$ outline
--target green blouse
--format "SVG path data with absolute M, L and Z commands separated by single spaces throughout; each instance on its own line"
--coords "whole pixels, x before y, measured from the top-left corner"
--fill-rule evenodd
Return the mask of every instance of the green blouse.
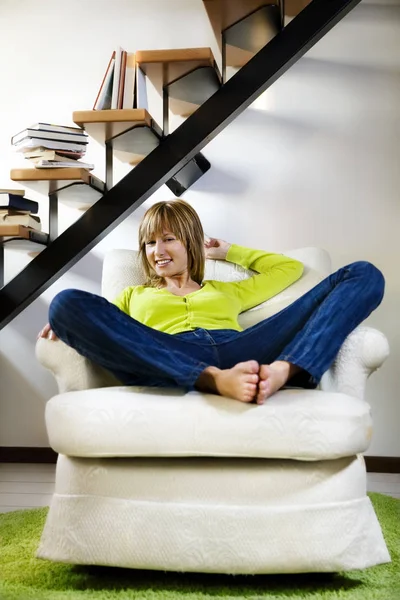
M 131 317 L 148 326 L 166 333 L 175 334 L 200 328 L 207 329 L 230 329 L 238 331 L 242 330 L 237 320 L 239 314 L 271 298 L 299 279 L 303 271 L 303 263 L 280 254 L 273 254 L 232 244 L 226 256 L 226 260 L 257 272 L 252 276 L 241 281 L 227 282 L 211 280 L 204 281 L 201 288 L 184 296 L 177 296 L 166 290 L 141 285 L 126 287 L 114 301 L 115 305 Z

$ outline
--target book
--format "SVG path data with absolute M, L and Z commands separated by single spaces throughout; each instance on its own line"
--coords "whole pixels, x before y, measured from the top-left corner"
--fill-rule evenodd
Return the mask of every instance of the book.
M 121 67 L 121 63 L 123 50 L 120 46 L 116 51 L 114 72 L 112 92 L 111 105 L 111 109 L 118 109 L 118 98 L 120 81 Z
M 112 86 L 113 82 L 115 59 L 115 50 L 111 56 L 105 73 L 95 101 L 93 106 L 93 110 L 97 110 L 110 109 L 111 107 Z
M 137 63 L 136 68 L 136 108 L 140 108 L 148 110 L 148 103 L 147 92 L 146 77 L 144 73 Z
M 114 65 L 115 61 L 114 59 L 110 74 L 107 78 L 105 85 L 102 90 L 98 101 L 96 104 L 95 110 L 106 110 L 111 109 L 112 93 L 114 74 Z
M 47 149 L 43 147 L 37 147 L 30 149 L 23 150 L 24 158 L 29 159 L 34 159 L 39 158 L 49 160 L 65 160 L 78 159 L 84 157 L 85 151 L 81 152 L 56 150 Z
M 10 194 L 14 195 L 23 196 L 25 195 L 25 190 L 15 189 L 0 189 L 0 194 Z
M 36 230 L 41 230 L 41 222 L 39 217 L 31 214 L 29 211 L 4 210 L 0 209 L 0 226 L 13 225 L 20 225 L 32 228 Z
M 136 62 L 135 53 L 128 53 L 126 60 L 125 76 L 122 109 L 130 109 L 134 108 L 135 104 L 135 82 Z
M 122 109 L 123 103 L 124 90 L 125 78 L 126 64 L 127 56 L 127 52 L 123 49 L 121 57 L 120 74 L 118 94 L 117 107 L 118 109 Z
M 85 144 L 81 143 L 60 141 L 43 139 L 44 138 L 27 138 L 13 145 L 17 151 L 23 151 L 30 148 L 36 148 L 37 146 L 41 146 L 49 149 L 60 150 L 69 150 L 83 152 L 83 154 L 86 150 L 86 146 L 87 142 Z
M 30 241 L 46 245 L 49 243 L 49 234 L 44 232 L 35 230 L 33 229 L 29 229 L 28 233 Z
M 64 133 L 68 132 L 73 133 L 80 133 L 83 131 L 81 127 L 73 126 L 67 126 L 50 124 L 48 123 L 39 122 L 32 125 L 28 128 L 30 129 L 39 130 L 43 129 L 48 131 Z M 23 132 L 18 132 L 21 133 Z
M 53 156 L 51 155 L 48 157 L 40 155 L 39 156 L 29 157 L 24 157 L 28 160 L 35 165 L 40 163 L 41 161 L 52 162 L 72 163 L 75 164 L 78 162 L 75 158 L 76 157 L 69 157 L 61 155 L 54 153 Z
M 17 224 L 11 225 L 0 225 L 0 237 L 10 237 L 26 239 L 36 243 L 47 244 L 48 242 L 49 236 L 47 233 L 39 231 L 26 227 Z
M 8 195 L 8 200 L 4 204 L 2 196 L 0 196 L 0 210 L 9 209 L 28 211 L 32 213 L 37 213 L 39 208 L 38 202 L 28 199 L 21 195 L 14 192 L 12 194 L 7 191 L 0 190 L 0 194 L 4 193 Z
M 34 164 L 36 168 L 81 168 L 90 170 L 94 169 L 94 164 L 82 162 L 74 160 L 61 161 L 41 159 L 31 159 Z
M 44 129 L 37 130 L 28 128 L 18 134 L 14 135 L 11 139 L 12 146 L 21 141 L 31 138 L 46 139 L 62 141 L 84 143 L 88 143 L 87 136 L 86 132 L 78 133 L 67 132 L 63 133 L 49 131 Z

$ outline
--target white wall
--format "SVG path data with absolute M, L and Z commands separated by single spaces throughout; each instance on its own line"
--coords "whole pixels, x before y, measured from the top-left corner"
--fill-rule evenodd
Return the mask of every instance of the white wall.
M 369 380 L 367 398 L 373 409 L 375 433 L 369 454 L 385 456 L 400 456 L 398 366 L 400 359 L 399 195 L 400 107 L 400 1 L 382 2 L 365 0 L 231 125 L 206 147 L 204 152 L 213 167 L 184 197 L 199 211 L 207 234 L 255 247 L 280 250 L 304 246 L 322 246 L 331 253 L 335 268 L 358 259 L 372 260 L 384 272 L 388 287 L 382 305 L 367 321 L 382 330 L 390 340 L 391 355 L 382 369 Z M 130 51 L 146 49 L 216 45 L 201 0 L 89 0 L 85 2 L 56 0 L 0 1 L 0 71 L 2 75 L 0 122 L 0 187 L 10 186 L 9 169 L 18 164 L 9 144 L 10 136 L 32 123 L 40 121 L 69 124 L 73 110 L 91 108 L 112 49 L 120 44 Z M 102 257 L 109 247 L 136 247 L 137 225 L 147 205 L 172 196 L 165 186 L 0 333 L 0 446 L 47 446 L 43 417 L 46 400 L 57 391 L 52 376 L 34 360 L 35 335 L 47 319 L 47 305 L 58 290 L 73 286 L 99 293 Z M 7 278 L 12 277 L 29 259 L 23 250 L 9 247 L 6 252 Z M 96 175 L 102 176 L 102 150 L 92 142 L 87 157 L 97 163 Z M 80 212 L 61 206 L 61 230 L 78 217 Z M 153 101 L 152 112 L 160 119 L 161 109 Z M 48 201 L 41 199 L 41 212 L 44 220 Z M 126 167 L 118 166 L 117 175 L 124 173 Z

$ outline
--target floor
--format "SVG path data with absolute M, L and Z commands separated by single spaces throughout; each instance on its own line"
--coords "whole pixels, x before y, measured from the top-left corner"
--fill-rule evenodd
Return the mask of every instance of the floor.
M 31 464 L 1 463 L 0 468 L 0 513 L 8 512 L 20 509 L 40 507 L 49 505 L 54 488 L 55 474 L 55 464 Z M 400 474 L 368 473 L 368 491 L 381 493 L 395 497 L 400 499 Z

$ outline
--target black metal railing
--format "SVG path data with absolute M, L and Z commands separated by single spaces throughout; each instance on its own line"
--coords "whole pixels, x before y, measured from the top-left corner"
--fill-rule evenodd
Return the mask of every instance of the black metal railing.
M 140 163 L 94 205 L 76 222 L 58 237 L 15 277 L 0 290 L 0 328 L 6 325 L 119 224 L 196 155 L 209 142 L 271 85 L 361 0 L 314 0 L 178 128 L 171 134 Z

